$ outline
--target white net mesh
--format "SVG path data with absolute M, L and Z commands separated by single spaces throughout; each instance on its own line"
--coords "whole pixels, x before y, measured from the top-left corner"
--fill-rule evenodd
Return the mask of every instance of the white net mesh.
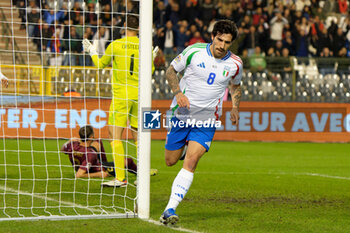
M 103 182 L 113 180 L 112 176 L 105 178 L 75 178 L 76 173 L 67 155 L 60 152 L 63 145 L 67 140 L 79 137 L 79 128 L 88 124 L 94 126 L 95 138 L 102 139 L 108 161 L 113 162 L 113 157 L 108 132 L 109 109 L 112 97 L 113 70 L 111 65 L 99 70 L 94 65 L 88 53 L 84 53 L 81 44 L 84 37 L 97 44 L 97 50 L 101 57 L 109 43 L 122 37 L 125 31 L 124 24 L 127 15 L 138 15 L 138 1 L 88 1 L 46 0 L 0 1 L 0 23 L 1 30 L 0 53 L 1 71 L 9 80 L 9 88 L 1 87 L 0 108 L 1 123 L 0 134 L 0 219 L 60 218 L 89 217 L 134 217 L 136 197 L 135 175 L 127 172 L 124 167 L 128 186 L 120 188 L 113 187 L 109 188 L 101 186 Z M 136 148 L 131 136 L 131 128 L 126 126 L 122 137 L 122 141 L 126 157 L 133 159 L 136 164 Z M 124 59 L 131 59 L 127 55 Z

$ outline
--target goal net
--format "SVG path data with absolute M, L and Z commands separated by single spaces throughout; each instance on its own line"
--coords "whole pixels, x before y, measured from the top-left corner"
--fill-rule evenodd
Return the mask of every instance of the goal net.
M 83 51 L 82 40 L 86 38 L 95 46 L 99 57 L 103 55 L 108 45 L 113 41 L 124 37 L 126 29 L 124 25 L 127 15 L 134 15 L 140 18 L 140 54 L 138 75 L 142 82 L 151 83 L 151 64 L 143 59 L 151 60 L 151 34 L 152 16 L 152 2 L 148 0 L 142 2 L 127 0 L 118 1 L 112 0 L 97 1 L 51 0 L 46 1 L 26 0 L 0 1 L 0 72 L 9 79 L 8 87 L 1 86 L 0 107 L 1 124 L 0 131 L 0 220 L 86 218 L 149 217 L 149 134 L 142 132 L 138 134 L 139 139 L 137 145 L 132 137 L 133 132 L 129 124 L 125 125 L 121 140 L 124 153 L 119 155 L 133 160 L 138 166 L 136 175 L 129 172 L 127 167 L 118 167 L 124 171 L 127 183 L 126 187 L 105 187 L 103 183 L 113 180 L 113 176 L 93 178 L 91 174 L 100 169 L 97 173 L 109 172 L 101 165 L 102 159 L 99 154 L 96 161 L 88 160 L 85 165 L 76 156 L 82 156 L 73 150 L 71 161 L 68 155 L 61 152 L 61 148 L 69 139 L 79 139 L 79 128 L 90 124 L 94 130 L 94 137 L 101 140 L 105 149 L 107 161 L 113 162 L 114 158 L 109 132 L 110 104 L 113 99 L 119 99 L 113 93 L 116 84 L 113 80 L 116 69 L 111 63 L 99 70 L 92 60 L 90 54 Z M 141 90 L 137 116 L 142 107 L 150 106 L 150 93 Z M 80 167 L 89 176 L 85 178 L 77 177 L 77 171 Z M 125 83 L 118 83 L 119 87 L 127 89 L 129 85 L 127 78 Z M 125 53 L 124 59 L 132 59 Z M 120 101 L 128 98 L 119 97 Z M 139 126 L 142 119 L 138 119 Z

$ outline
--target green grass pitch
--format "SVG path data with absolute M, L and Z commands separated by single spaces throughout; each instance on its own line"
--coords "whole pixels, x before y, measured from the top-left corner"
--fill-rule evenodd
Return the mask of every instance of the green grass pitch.
M 212 144 L 211 150 L 200 160 L 191 188 L 177 210 L 180 219 L 178 228 L 204 232 L 350 232 L 350 157 L 348 144 L 280 143 L 242 142 L 216 142 Z M 121 211 L 133 208 L 133 199 L 136 191 L 134 187 L 101 190 L 101 179 L 89 180 L 85 179 L 73 180 L 74 173 L 67 157 L 57 152 L 64 142 L 60 140 L 28 140 L 4 139 L 0 141 L 0 218 L 6 217 L 6 214 L 14 217 L 25 216 L 56 214 L 75 214 L 87 214 L 92 211 L 97 211 L 100 205 L 105 206 L 106 211 Z M 112 231 L 125 232 L 179 232 L 172 229 L 136 219 L 105 219 L 103 220 L 25 221 L 9 221 L 0 222 L 0 232 L 108 232 Z M 166 167 L 164 160 L 164 141 L 152 141 L 152 167 L 159 169 L 159 174 L 151 179 L 151 218 L 157 220 L 167 204 L 172 182 L 182 165 L 181 161 L 173 167 Z M 128 147 L 130 154 L 135 155 L 134 148 Z M 110 145 L 105 141 L 106 150 L 110 152 Z M 69 205 L 73 202 L 80 204 L 74 208 Z M 132 174 L 128 176 L 132 182 L 136 178 Z M 123 207 L 121 208 L 108 208 L 112 205 Z M 87 205 L 92 208 L 87 210 L 82 207 Z M 126 193 L 130 198 L 122 198 Z M 35 197 L 27 194 L 36 193 Z M 47 208 L 30 208 L 44 206 Z

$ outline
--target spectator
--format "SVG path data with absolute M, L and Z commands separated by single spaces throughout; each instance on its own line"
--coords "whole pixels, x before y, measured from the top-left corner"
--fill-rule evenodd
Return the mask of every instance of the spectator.
M 296 11 L 301 11 L 303 10 L 305 6 L 311 6 L 311 4 L 310 0 L 297 0 L 295 1 Z
M 82 8 L 80 7 L 80 3 L 77 1 L 76 1 L 73 6 L 70 12 L 71 12 L 71 16 L 70 16 L 73 21 L 74 26 L 75 25 L 81 22 L 81 18 L 84 18 L 81 16 L 83 16 L 82 12 L 83 12 Z
M 269 29 L 268 25 L 262 17 L 260 20 L 260 22 L 257 28 L 258 39 L 259 41 L 258 43 L 262 51 L 266 52 L 268 48 L 269 44 L 269 42 L 267 38 L 269 38 Z
M 34 7 L 35 8 L 31 8 L 31 12 L 29 13 L 27 17 L 28 21 L 28 37 L 30 37 L 30 38 L 34 36 L 36 30 L 38 30 L 38 23 L 40 18 L 40 14 L 39 13 L 38 8 Z
M 172 60 L 174 55 L 176 52 L 176 40 L 175 42 L 176 34 L 174 28 L 173 30 L 173 25 L 171 21 L 170 20 L 166 22 L 166 24 L 164 38 L 164 54 L 166 58 L 167 63 Z
M 19 18 L 21 18 L 21 23 L 20 30 L 25 29 L 26 17 L 26 8 L 25 1 L 23 0 L 18 0 L 16 3 L 16 7 L 18 8 L 19 14 Z
M 39 26 L 35 37 L 34 42 L 37 46 L 39 51 L 46 51 L 47 49 L 48 42 L 49 42 L 53 34 L 53 33 L 48 24 L 39 20 Z
M 348 52 L 346 46 L 346 45 L 340 49 L 337 55 L 337 57 L 339 57 L 343 58 L 348 57 Z
M 333 34 L 332 47 L 332 49 L 334 56 L 339 56 L 339 51 L 345 46 L 346 40 L 345 36 L 341 28 L 339 28 L 338 27 L 337 32 L 334 36 Z
M 53 34 L 51 38 L 48 42 L 47 47 L 47 51 L 51 54 L 49 64 L 52 66 L 60 66 L 62 63 L 62 57 L 61 55 L 62 49 L 60 37 L 60 29 L 58 28 L 56 28 L 56 30 Z
M 189 24 L 193 24 L 195 23 L 194 19 L 198 17 L 198 13 L 197 9 L 193 6 L 193 2 L 191 0 L 187 0 L 185 4 L 184 10 L 183 8 L 181 11 L 180 16 L 181 20 L 187 20 Z
M 232 10 L 231 8 L 227 8 L 220 11 L 223 11 L 221 12 L 223 13 L 218 15 L 218 19 L 225 19 L 229 20 L 234 21 L 233 12 L 232 14 Z M 212 21 L 216 22 L 215 18 L 214 20 L 211 21 L 214 22 Z M 210 26 L 213 28 L 213 25 Z
M 50 25 L 54 22 L 56 17 L 55 12 L 53 9 L 49 9 L 51 10 L 45 12 L 44 18 L 47 24 L 48 23 Z
M 282 55 L 283 45 L 282 41 L 277 41 L 275 45 L 269 48 L 268 52 L 268 56 L 272 56 L 281 57 Z
M 125 3 L 124 8 L 124 9 L 126 13 L 137 14 L 139 13 L 137 4 L 133 2 L 131 1 L 133 0 L 126 0 L 126 4 L 124 0 L 123 2 Z
M 286 18 L 289 23 L 293 22 L 293 17 L 292 17 L 290 8 L 285 8 L 283 12 L 283 17 Z
M 107 43 L 109 39 L 109 30 L 105 30 L 107 29 L 103 26 L 100 26 L 98 30 L 95 34 L 92 39 L 93 39 L 93 43 L 96 43 L 97 45 L 97 52 L 99 56 L 102 56 L 105 52 L 105 48 L 106 50 Z
M 287 48 L 283 48 L 282 51 L 282 59 L 280 60 L 282 64 L 281 64 L 283 67 L 284 72 L 291 72 L 292 70 L 292 69 L 289 59 L 289 50 Z
M 270 26 L 271 30 L 270 37 L 273 42 L 274 43 L 279 40 L 283 40 L 282 35 L 284 26 L 289 23 L 288 22 L 287 19 L 284 18 L 280 12 L 277 12 L 275 16 L 275 17 L 272 18 L 270 22 Z
M 164 40 L 165 38 L 164 27 L 160 27 L 162 28 L 156 28 L 156 32 L 153 38 L 153 42 L 154 46 L 158 46 L 163 52 L 164 48 Z
M 346 15 L 348 11 L 348 4 L 347 0 L 338 0 L 338 3 L 339 13 L 343 15 Z
M 185 26 L 180 26 L 180 27 L 177 33 L 176 34 L 176 47 L 177 51 L 183 51 L 188 45 L 188 41 L 189 39 L 186 28 Z
M 309 6 L 305 6 L 303 10 L 303 17 L 305 17 L 308 21 L 312 15 L 312 13 Z
M 307 35 L 305 35 L 305 31 L 304 30 L 300 30 L 296 40 L 296 56 L 301 57 L 307 57 L 308 55 L 308 44 L 309 46 Z
M 336 1 L 337 0 L 329 0 L 325 1 L 325 3 L 323 7 L 323 11 L 327 14 L 327 13 L 336 12 L 337 6 L 338 8 L 337 4 L 338 5 Z
M 61 9 L 63 5 L 63 0 L 46 0 L 46 2 L 49 7 L 50 8 L 56 10 L 54 11 Z
M 285 34 L 285 36 L 283 40 L 282 41 L 283 47 L 288 49 L 290 55 L 294 55 L 293 51 L 295 51 L 295 42 L 292 36 L 292 33 L 290 31 L 286 31 Z
M 209 22 L 215 17 L 216 13 L 215 5 L 214 4 L 212 0 L 204 0 L 200 7 L 199 12 L 199 14 L 198 19 L 202 21 L 204 25 L 209 25 Z
M 232 15 L 235 23 L 236 21 L 238 25 L 239 24 L 240 24 L 245 14 L 245 12 L 243 8 L 241 7 L 240 2 L 236 2 L 234 9 L 233 7 L 233 11 Z
M 253 25 L 256 26 L 260 23 L 260 20 L 261 18 L 266 19 L 266 17 L 267 16 L 263 15 L 263 11 L 261 7 L 260 7 L 256 9 L 257 10 L 253 12 L 252 19 L 253 19 L 252 22 Z
M 322 51 L 323 51 L 323 48 L 328 47 L 326 48 L 331 48 L 331 39 L 328 34 L 328 31 L 326 27 L 324 27 L 322 31 L 319 31 L 317 35 L 318 35 L 317 46 L 317 55 L 320 56 Z
M 123 21 L 118 21 L 116 17 L 115 19 L 113 16 L 112 21 L 112 26 L 110 30 L 110 33 L 112 40 L 120 39 L 122 36 L 120 28 L 124 25 Z
M 95 14 L 95 4 L 91 3 L 89 4 L 88 5 L 88 10 L 89 11 L 85 12 L 85 24 L 92 26 L 95 28 L 97 25 L 97 14 Z
M 320 60 L 318 63 L 320 73 L 324 75 L 331 74 L 335 73 L 334 64 L 330 62 L 327 60 Z M 324 47 L 320 55 L 320 57 L 324 58 L 328 58 L 333 57 L 333 53 L 328 47 Z
M 323 31 L 324 27 L 324 24 L 320 20 L 319 16 L 316 15 L 313 20 L 312 18 L 311 20 L 312 24 L 311 25 L 311 34 L 314 35 L 318 35 L 319 32 Z
M 169 3 L 169 6 L 171 7 L 168 7 L 166 16 L 166 20 L 169 21 L 169 20 L 171 21 L 173 25 L 177 25 L 181 18 L 180 13 L 180 8 L 178 3 L 175 2 L 170 5 Z
M 122 0 L 112 0 L 111 6 L 111 10 L 113 13 L 116 12 L 121 12 L 122 10 Z
M 85 24 L 84 26 L 84 20 L 83 15 L 80 15 L 79 18 L 79 22 L 76 24 L 74 24 L 76 28 L 76 31 L 79 37 L 82 38 L 83 38 Z
M 242 22 L 241 22 L 240 26 L 243 30 L 245 34 L 248 34 L 249 32 L 250 27 L 252 23 L 251 22 L 251 18 L 247 15 L 245 15 Z
M 154 8 L 153 13 L 153 22 L 158 28 L 163 26 L 164 24 L 165 26 L 166 15 L 165 6 L 163 1 L 159 1 L 156 8 Z
M 251 25 L 249 29 L 249 33 L 245 35 L 243 42 L 243 47 L 247 49 L 248 49 L 248 55 L 253 54 L 256 46 L 260 46 L 259 41 L 259 35 L 256 31 L 256 29 L 254 25 Z
M 68 40 L 63 41 L 62 45 L 63 49 L 63 50 L 67 52 L 64 57 L 63 65 L 66 66 L 76 66 L 77 64 L 82 65 L 83 65 L 83 60 L 82 56 L 78 55 L 82 53 L 81 42 L 82 40 L 76 32 L 76 28 L 74 26 L 70 28 L 70 35 Z M 81 59 L 80 60 L 79 63 L 77 63 L 77 58 Z
M 112 24 L 112 19 L 111 6 L 108 4 L 104 6 L 103 11 L 101 15 L 101 18 L 104 25 L 106 25 L 111 26 Z
M 302 17 L 301 22 L 298 22 L 294 25 L 296 26 L 296 30 L 301 31 L 299 30 L 303 30 L 305 35 L 308 36 L 308 35 L 310 31 L 311 26 L 309 22 L 306 17 Z
M 201 35 L 199 31 L 196 31 L 193 36 L 190 40 L 188 44 L 189 45 L 191 45 L 197 43 L 205 43 L 205 41 Z
M 261 48 L 258 46 L 256 46 L 255 49 L 254 54 L 250 56 L 249 55 L 249 60 L 250 70 L 253 72 L 260 72 L 265 71 L 267 63 L 266 65 L 266 62 L 265 57 L 261 51 Z

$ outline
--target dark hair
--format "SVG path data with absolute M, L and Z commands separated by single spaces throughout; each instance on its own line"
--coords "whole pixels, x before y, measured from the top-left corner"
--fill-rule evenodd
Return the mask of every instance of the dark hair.
M 127 30 L 138 30 L 139 26 L 139 20 L 137 16 L 133 15 L 128 15 L 126 19 L 126 24 Z
M 81 127 L 79 131 L 79 134 L 81 141 L 85 142 L 86 141 L 94 134 L 93 127 L 89 125 L 88 125 Z
M 238 36 L 238 30 L 236 25 L 233 21 L 227 20 L 221 20 L 217 22 L 216 22 L 213 29 L 212 34 L 214 37 L 218 34 L 231 34 L 232 36 L 232 41 L 236 40 Z

